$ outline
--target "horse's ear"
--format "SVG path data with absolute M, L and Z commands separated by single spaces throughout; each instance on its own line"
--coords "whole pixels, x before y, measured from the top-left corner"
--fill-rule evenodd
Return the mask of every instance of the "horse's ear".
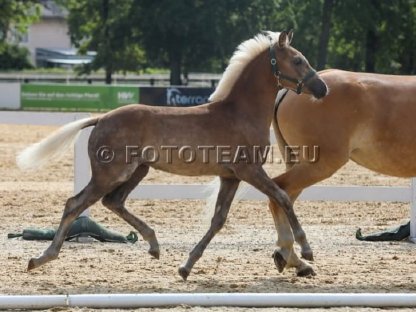
M 287 31 L 282 31 L 279 36 L 278 45 L 281 48 L 286 47 L 288 44 L 288 35 Z
M 291 44 L 293 37 L 293 33 L 294 35 L 293 29 L 289 31 L 287 37 L 288 35 L 288 43 Z

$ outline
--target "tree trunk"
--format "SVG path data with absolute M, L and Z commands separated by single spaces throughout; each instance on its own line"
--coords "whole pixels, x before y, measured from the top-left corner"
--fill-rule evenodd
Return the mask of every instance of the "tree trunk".
M 111 69 L 107 67 L 105 71 L 105 83 L 108 84 L 112 84 L 112 69 Z
M 379 38 L 377 34 L 377 25 L 380 25 L 380 16 L 379 14 L 381 10 L 380 1 L 376 0 L 370 0 L 370 6 L 372 13 L 371 15 L 373 20 L 368 29 L 366 33 L 366 37 L 365 62 L 365 72 L 375 72 L 376 70 L 375 66 L 376 62 L 376 54 L 378 47 L 379 42 Z
M 376 34 L 374 30 L 370 28 L 367 32 L 366 37 L 366 42 L 365 63 L 365 71 L 368 72 L 375 72 L 375 61 L 377 46 L 378 39 Z
M 170 84 L 173 85 L 182 85 L 181 76 L 181 62 L 182 64 L 181 52 L 177 50 L 175 50 L 170 53 Z
M 317 67 L 318 71 L 324 69 L 327 61 L 327 54 L 329 38 L 330 33 L 331 23 L 334 0 L 325 0 L 323 4 L 321 30 L 319 41 L 318 54 Z
M 111 39 L 109 33 L 109 27 L 108 23 L 109 11 L 110 10 L 109 5 L 109 0 L 103 0 L 102 3 L 102 19 L 104 35 L 103 34 L 103 39 L 105 47 L 104 63 L 105 71 L 105 83 L 107 84 L 111 84 L 112 82 L 112 75 L 113 71 L 111 49 L 111 44 L 110 46 Z

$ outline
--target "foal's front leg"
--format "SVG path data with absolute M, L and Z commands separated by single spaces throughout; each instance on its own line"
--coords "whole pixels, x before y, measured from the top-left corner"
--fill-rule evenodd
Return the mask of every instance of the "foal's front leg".
M 211 221 L 211 225 L 208 231 L 201 240 L 194 248 L 190 253 L 188 259 L 185 264 L 181 265 L 179 268 L 179 273 L 184 280 L 186 280 L 190 273 L 194 265 L 202 256 L 204 251 L 210 242 L 213 238 L 221 229 L 225 223 L 231 204 L 239 185 L 240 180 L 233 178 L 222 178 L 221 176 L 220 181 L 221 181 L 220 188 L 215 208 L 215 212 L 213 217 Z

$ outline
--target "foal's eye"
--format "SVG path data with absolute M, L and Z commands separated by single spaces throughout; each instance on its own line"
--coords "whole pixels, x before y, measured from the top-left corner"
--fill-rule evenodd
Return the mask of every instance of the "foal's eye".
M 297 66 L 302 64 L 302 59 L 299 57 L 295 57 L 293 61 L 293 64 Z

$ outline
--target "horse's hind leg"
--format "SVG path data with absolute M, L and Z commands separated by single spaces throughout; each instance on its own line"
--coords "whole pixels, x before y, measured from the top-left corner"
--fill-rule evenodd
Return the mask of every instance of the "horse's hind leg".
M 101 198 L 103 193 L 99 187 L 91 180 L 90 182 L 80 193 L 73 197 L 68 199 L 66 203 L 59 227 L 50 246 L 46 249 L 40 257 L 30 259 L 28 266 L 29 271 L 57 258 L 60 250 L 72 223 L 82 212 Z
M 135 228 L 150 245 L 149 254 L 158 259 L 160 255 L 159 245 L 154 230 L 151 228 L 144 222 L 130 213 L 125 207 L 125 202 L 129 194 L 147 174 L 149 170 L 149 167 L 145 165 L 141 165 L 136 170 L 130 178 L 130 179 L 123 183 L 110 193 L 104 196 L 102 200 L 103 205 L 115 213 Z
M 179 273 L 184 280 L 186 280 L 190 273 L 194 265 L 201 257 L 204 251 L 210 242 L 213 238 L 221 229 L 225 223 L 231 204 L 239 185 L 240 180 L 232 178 L 221 178 L 221 183 L 219 193 L 217 199 L 214 216 L 213 216 L 209 230 L 197 245 L 193 249 L 190 253 L 188 259 L 185 264 L 180 266 Z

